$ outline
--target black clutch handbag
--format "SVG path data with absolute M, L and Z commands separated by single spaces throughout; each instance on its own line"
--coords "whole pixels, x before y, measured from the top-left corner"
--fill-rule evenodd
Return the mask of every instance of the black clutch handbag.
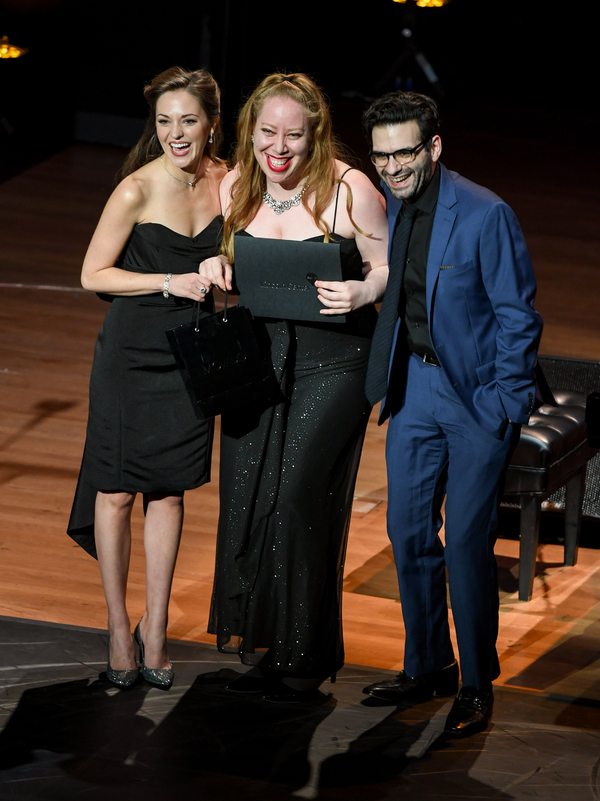
M 202 420 L 236 409 L 241 406 L 260 402 L 267 406 L 277 402 L 280 392 L 271 359 L 261 351 L 253 326 L 249 309 L 237 306 L 227 308 L 227 293 L 225 293 L 225 309 L 208 317 L 200 317 L 200 303 L 196 304 L 195 320 L 166 331 L 169 342 L 197 415 Z

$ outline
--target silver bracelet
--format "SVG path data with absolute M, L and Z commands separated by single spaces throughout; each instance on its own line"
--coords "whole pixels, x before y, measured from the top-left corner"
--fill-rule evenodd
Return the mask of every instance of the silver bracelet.
M 163 287 L 163 297 L 168 298 L 169 296 L 169 286 L 172 275 L 171 273 L 167 273 L 164 280 Z

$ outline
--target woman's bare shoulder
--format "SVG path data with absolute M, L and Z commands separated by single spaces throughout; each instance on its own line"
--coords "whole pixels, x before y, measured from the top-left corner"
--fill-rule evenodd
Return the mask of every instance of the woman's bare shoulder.
M 354 166 L 338 160 L 336 160 L 336 176 L 338 180 L 342 179 L 353 187 L 355 186 L 372 185 L 371 181 L 363 171 Z
M 353 199 L 354 203 L 370 203 L 375 202 L 380 206 L 385 207 L 385 202 L 381 194 L 366 174 L 359 169 L 340 161 L 336 161 L 336 176 L 350 187 L 352 191 Z
M 221 184 L 221 190 L 229 193 L 233 185 L 239 174 L 239 170 L 237 166 L 227 172 L 226 173 Z
M 231 203 L 231 194 L 233 185 L 238 175 L 238 170 L 237 166 L 226 174 L 220 184 L 219 190 L 222 212 L 226 217 Z
M 128 208 L 141 208 L 147 203 L 152 194 L 157 182 L 157 160 L 145 165 L 127 176 L 119 183 L 114 191 L 112 196 L 118 203 L 123 205 Z

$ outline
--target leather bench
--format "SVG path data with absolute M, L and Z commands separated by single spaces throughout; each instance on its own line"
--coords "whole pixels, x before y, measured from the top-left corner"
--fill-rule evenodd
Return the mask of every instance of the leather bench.
M 528 425 L 522 427 L 519 442 L 513 454 L 506 475 L 503 499 L 506 503 L 520 503 L 519 601 L 527 601 L 531 598 L 536 561 L 542 502 L 565 485 L 565 517 L 564 564 L 570 566 L 575 565 L 577 561 L 587 461 L 598 452 L 588 444 L 585 420 L 586 396 L 580 393 L 552 389 L 557 406 L 543 405 L 531 417 Z

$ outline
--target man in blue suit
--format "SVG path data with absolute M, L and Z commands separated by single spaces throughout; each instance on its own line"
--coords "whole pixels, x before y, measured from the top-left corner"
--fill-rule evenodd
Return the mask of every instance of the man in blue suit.
M 461 737 L 486 728 L 493 706 L 492 682 L 500 673 L 496 647 L 499 602 L 494 548 L 499 488 L 522 423 L 527 423 L 535 402 L 534 365 L 543 322 L 533 306 L 536 284 L 520 225 L 511 209 L 495 194 L 446 169 L 440 162 L 442 147 L 436 102 L 418 93 L 394 92 L 375 102 L 364 115 L 365 128 L 372 139 L 371 155 L 387 196 L 390 233 L 390 278 L 373 341 L 367 381 L 367 395 L 373 404 L 383 398 L 380 423 L 389 417 L 386 453 L 388 476 L 388 530 L 396 562 L 406 637 L 403 671 L 393 679 L 372 684 L 364 691 L 377 699 L 404 704 L 457 693 L 459 670 L 450 640 L 446 588 L 446 570 L 459 654 L 462 685 L 446 722 L 446 733 Z M 441 509 L 445 495 L 445 546 L 440 541 Z

